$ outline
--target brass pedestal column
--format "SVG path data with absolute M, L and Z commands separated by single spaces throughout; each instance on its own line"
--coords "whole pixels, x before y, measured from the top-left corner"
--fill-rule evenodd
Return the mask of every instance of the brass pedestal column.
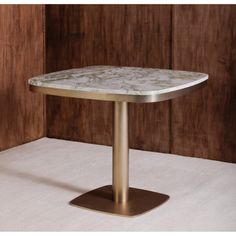
M 103 212 L 126 216 L 133 216 L 141 214 L 150 210 L 164 203 L 169 197 L 168 195 L 140 189 L 129 187 L 129 162 L 128 127 L 128 102 L 116 101 L 114 104 L 113 136 L 113 161 L 112 166 L 113 170 L 112 177 L 112 185 L 107 185 L 86 193 L 76 198 L 69 203 L 71 204 L 80 207 Z
M 129 188 L 129 157 L 128 134 L 128 106 L 127 102 L 114 102 L 114 111 L 113 142 L 113 182 L 112 180 L 113 188 L 113 199 L 115 203 L 120 204 L 126 204 L 128 200 Z

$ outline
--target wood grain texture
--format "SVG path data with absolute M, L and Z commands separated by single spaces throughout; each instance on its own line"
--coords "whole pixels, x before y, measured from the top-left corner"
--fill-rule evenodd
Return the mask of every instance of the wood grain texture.
M 228 5 L 219 6 L 195 5 L 181 5 L 169 6 L 151 5 L 147 6 L 125 5 L 69 5 L 57 6 L 53 5 L 46 8 L 47 30 L 47 72 L 91 65 L 118 65 L 169 68 L 204 72 L 210 74 L 208 87 L 174 100 L 160 103 L 148 104 L 131 104 L 129 108 L 130 138 L 131 147 L 140 149 L 174 153 L 182 155 L 192 156 L 231 162 L 236 162 L 236 91 L 236 27 L 236 7 Z M 52 137 L 111 145 L 112 141 L 112 103 L 54 97 L 50 96 L 47 99 L 47 135 Z
M 42 95 L 29 92 L 27 81 L 31 76 L 44 73 L 44 6 L 39 5 L 37 6 L 32 5 L 28 6 L 20 5 L 0 5 L 0 151 L 26 142 L 34 140 L 44 135 L 44 99 Z
M 205 72 L 209 74 L 209 82 L 207 88 L 189 95 L 179 98 L 173 100 L 171 106 L 172 107 L 171 114 L 171 152 L 183 155 L 193 156 L 231 162 L 236 162 L 236 62 L 236 6 L 225 5 L 221 6 L 199 6 L 174 6 L 173 11 L 173 69 L 189 70 Z
M 67 5 L 61 6 L 50 5 L 46 7 L 47 33 L 47 72 L 77 67 L 81 67 L 91 65 L 111 65 L 152 67 L 169 68 L 170 64 L 171 43 L 170 39 L 171 35 L 171 7 L 166 5 L 162 6 L 158 5 L 145 5 L 141 6 L 135 5 Z M 101 102 L 86 100 L 79 100 L 68 98 L 63 98 L 47 96 L 47 133 L 49 137 L 53 137 L 95 143 L 112 145 L 112 103 L 108 102 Z M 129 111 L 129 122 L 130 146 L 133 148 L 169 152 L 169 101 L 151 104 L 130 104 Z

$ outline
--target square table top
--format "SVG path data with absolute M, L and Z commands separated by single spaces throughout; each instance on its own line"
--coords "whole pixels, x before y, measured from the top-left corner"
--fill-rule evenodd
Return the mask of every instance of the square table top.
M 170 99 L 176 97 L 196 88 L 203 86 L 206 82 L 208 78 L 207 74 L 195 72 L 161 69 L 153 68 L 131 67 L 103 66 L 88 66 L 90 67 L 79 68 L 60 71 L 37 76 L 29 79 L 29 84 L 31 90 L 53 95 L 102 100 L 115 101 L 140 102 L 155 102 Z

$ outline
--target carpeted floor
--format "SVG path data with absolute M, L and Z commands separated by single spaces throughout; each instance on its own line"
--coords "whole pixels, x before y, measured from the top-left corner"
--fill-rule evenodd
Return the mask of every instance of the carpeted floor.
M 69 201 L 81 194 L 93 189 L 104 185 L 111 184 L 111 177 L 112 151 L 111 147 L 45 138 L 4 151 L 0 153 L 0 231 L 224 231 L 236 231 L 236 165 L 228 163 L 150 152 L 134 150 L 130 150 L 130 186 L 167 194 L 171 197 L 166 203 L 145 214 L 135 217 L 129 218 L 100 213 L 79 208 L 68 205 Z

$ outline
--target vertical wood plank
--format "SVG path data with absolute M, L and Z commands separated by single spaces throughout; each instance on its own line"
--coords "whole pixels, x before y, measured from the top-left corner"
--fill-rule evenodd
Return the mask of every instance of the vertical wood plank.
M 235 137 L 236 131 L 236 95 L 235 97 L 236 85 L 236 7 L 228 5 L 200 6 L 174 6 L 173 17 L 173 69 L 200 71 L 209 74 L 209 82 L 207 88 L 189 95 L 172 100 L 172 119 L 171 149 L 172 153 L 201 157 L 223 161 L 236 162 L 236 141 Z
M 46 14 L 47 18 L 47 72 L 76 67 L 81 67 L 91 65 L 106 65 L 135 66 L 169 68 L 170 64 L 171 10 L 171 6 L 151 5 L 142 6 L 134 5 L 96 5 L 56 6 L 47 6 Z M 48 136 L 110 145 L 112 144 L 112 103 L 108 102 L 102 102 L 47 96 L 47 130 Z M 169 152 L 169 101 L 155 104 L 131 104 L 129 109 L 130 139 L 131 147 L 148 150 L 153 150 L 165 152 Z
M 27 81 L 31 76 L 44 73 L 44 6 L 40 5 L 37 6 L 33 5 L 28 6 L 24 5 L 1 5 L 0 8 L 0 151 L 29 141 L 34 140 L 44 135 L 44 99 L 42 95 L 29 93 Z

